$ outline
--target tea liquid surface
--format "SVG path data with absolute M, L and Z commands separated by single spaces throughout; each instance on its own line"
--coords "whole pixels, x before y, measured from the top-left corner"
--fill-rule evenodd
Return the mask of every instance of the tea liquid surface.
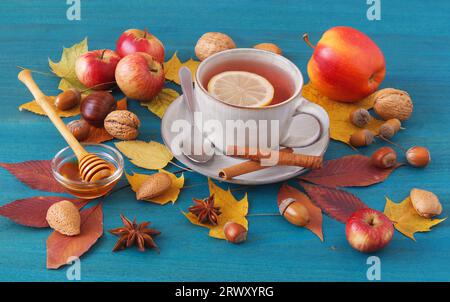
M 204 80 L 202 83 L 203 87 L 207 87 L 209 82 L 213 76 L 226 71 L 245 71 L 255 73 L 267 79 L 271 83 L 274 88 L 274 96 L 269 106 L 277 104 L 286 101 L 294 94 L 295 86 L 287 72 L 277 67 L 270 64 L 267 64 L 245 60 L 230 60 L 212 68 L 205 76 Z

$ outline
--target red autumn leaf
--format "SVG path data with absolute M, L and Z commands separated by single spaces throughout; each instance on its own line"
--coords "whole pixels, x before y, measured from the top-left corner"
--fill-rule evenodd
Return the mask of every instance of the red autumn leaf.
M 399 166 L 389 169 L 381 169 L 372 165 L 370 157 L 359 155 L 350 155 L 338 159 L 326 161 L 322 169 L 313 170 L 300 177 L 301 180 L 330 187 L 338 187 L 367 186 L 382 182 Z
M 64 200 L 68 200 L 72 202 L 80 209 L 86 205 L 90 201 L 86 200 L 74 199 L 58 196 L 41 196 L 37 197 L 33 197 L 24 199 L 20 199 L 7 204 L 0 207 L 0 215 L 5 217 L 21 225 L 32 227 L 41 228 L 49 227 L 49 226 L 46 220 L 46 214 L 49 207 L 55 203 Z
M 102 235 L 103 233 L 103 218 L 102 203 L 82 211 L 81 214 L 81 233 L 76 236 L 69 236 L 63 235 L 55 231 L 47 238 L 47 269 L 56 269 L 68 263 L 71 257 L 80 257 L 91 248 Z
M 325 212 L 329 216 L 341 222 L 346 223 L 349 217 L 356 211 L 363 208 L 367 208 L 369 207 L 354 195 L 348 192 L 334 188 L 317 185 L 314 185 L 303 182 L 301 184 L 313 202 Z
M 310 215 L 310 221 L 305 227 L 315 234 L 323 242 L 322 221 L 322 212 L 320 208 L 313 204 L 308 196 L 302 192 L 286 184 L 283 184 L 278 194 L 278 205 L 282 201 L 288 198 L 292 198 L 299 202 L 307 208 Z
M 92 126 L 91 125 L 90 130 L 88 137 L 82 142 L 85 143 L 100 143 L 111 140 L 114 138 L 103 128 L 97 128 Z M 117 102 L 117 110 L 127 110 L 127 98 L 123 98 Z
M 52 174 L 51 167 L 51 160 L 33 160 L 19 163 L 0 163 L 0 166 L 7 170 L 23 183 L 30 187 L 30 188 L 45 191 L 59 193 L 66 193 L 65 189 L 55 180 Z

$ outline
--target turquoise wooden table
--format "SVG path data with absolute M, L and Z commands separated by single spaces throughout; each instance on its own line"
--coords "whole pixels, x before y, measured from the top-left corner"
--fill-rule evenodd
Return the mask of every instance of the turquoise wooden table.
M 367 21 L 366 12 L 369 7 L 365 0 L 337 1 L 254 1 L 232 0 L 223 1 L 185 0 L 150 1 L 138 0 L 81 1 L 81 21 L 69 21 L 66 17 L 67 1 L 0 1 L 0 87 L 2 92 L 0 115 L 0 162 L 17 162 L 35 159 L 49 159 L 65 145 L 47 118 L 16 110 L 20 104 L 30 100 L 30 94 L 17 79 L 17 65 L 44 71 L 48 70 L 47 58 L 58 59 L 63 46 L 69 46 L 88 36 L 90 49 L 114 48 L 117 37 L 128 28 L 147 28 L 164 42 L 168 58 L 177 50 L 183 60 L 194 56 L 193 48 L 198 38 L 206 31 L 226 31 L 241 48 L 268 41 L 277 43 L 289 58 L 304 71 L 312 50 L 301 41 L 301 33 L 308 32 L 315 43 L 326 29 L 338 25 L 353 26 L 370 35 L 383 50 L 387 61 L 387 76 L 382 86 L 400 88 L 411 93 L 416 111 L 396 140 L 404 146 L 425 145 L 430 149 L 433 161 L 424 171 L 407 167 L 397 170 L 386 182 L 370 187 L 350 190 L 373 208 L 383 210 L 386 195 L 397 201 L 403 200 L 414 186 L 434 191 L 442 200 L 445 216 L 450 213 L 450 164 L 450 112 L 449 108 L 450 82 L 450 1 L 381 0 L 381 21 Z M 162 206 L 136 201 L 130 189 L 122 190 L 109 197 L 104 204 L 104 230 L 120 225 L 119 213 L 142 220 L 149 220 L 163 233 L 157 240 L 161 251 L 159 255 L 153 252 L 141 253 L 134 249 L 116 253 L 110 252 L 117 238 L 107 232 L 81 260 L 81 277 L 83 281 L 339 281 L 366 281 L 367 255 L 354 251 L 347 243 L 344 232 L 344 225 L 325 216 L 323 226 L 325 240 L 322 244 L 309 230 L 294 227 L 278 216 L 249 216 L 250 231 L 247 243 L 237 246 L 208 237 L 207 230 L 190 224 L 180 212 L 191 204 L 191 197 L 203 197 L 208 195 L 207 179 L 201 175 L 186 172 L 186 187 L 175 205 Z M 450 224 L 445 222 L 428 233 L 418 234 L 416 243 L 396 231 L 392 244 L 376 255 L 381 259 L 382 281 L 414 280 L 435 281 L 450 281 Z M 66 268 L 50 271 L 45 268 L 46 257 L 45 242 L 51 230 L 37 230 L 20 226 L 0 217 L 0 281 L 66 281 Z M 281 183 L 257 187 L 232 186 L 238 198 L 248 191 L 251 214 L 277 212 L 276 199 Z M 28 189 L 2 168 L 0 172 L 0 204 L 31 196 L 51 194 Z M 128 105 L 144 123 L 139 139 L 160 141 L 160 119 L 131 100 Z M 35 79 L 47 94 L 57 94 L 57 79 L 36 75 Z M 341 143 L 332 142 L 325 157 L 331 159 L 354 152 Z M 144 172 L 126 161 L 126 171 Z M 376 147 L 362 149 L 363 154 L 370 154 Z M 292 179 L 289 184 L 299 187 Z

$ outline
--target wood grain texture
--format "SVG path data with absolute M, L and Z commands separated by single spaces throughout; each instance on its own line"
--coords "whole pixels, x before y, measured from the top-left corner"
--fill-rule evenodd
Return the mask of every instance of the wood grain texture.
M 30 94 L 17 79 L 17 65 L 44 71 L 48 70 L 47 58 L 58 59 L 63 46 L 69 46 L 88 36 L 90 49 L 113 48 L 120 33 L 129 28 L 147 28 L 165 43 L 168 58 L 177 50 L 181 60 L 193 57 L 196 40 L 206 31 L 222 31 L 232 36 L 238 46 L 249 47 L 262 42 L 275 42 L 304 72 L 312 50 L 301 41 L 301 33 L 308 32 L 312 41 L 316 43 L 324 30 L 337 25 L 353 26 L 369 34 L 383 50 L 387 61 L 387 77 L 382 86 L 399 88 L 408 91 L 414 100 L 415 112 L 395 140 L 403 146 L 424 145 L 430 149 L 433 161 L 424 171 L 407 167 L 398 170 L 386 182 L 368 188 L 348 189 L 371 207 L 382 211 L 386 194 L 395 201 L 403 200 L 413 186 L 434 191 L 441 199 L 446 217 L 450 208 L 450 192 L 447 187 L 450 176 L 450 112 L 449 107 L 450 83 L 450 1 L 382 0 L 382 21 L 370 22 L 366 19 L 367 1 L 300 1 L 240 1 L 177 0 L 157 1 L 131 0 L 127 1 L 109 0 L 106 6 L 103 1 L 81 0 L 81 21 L 67 21 L 65 1 L 30 1 L 0 1 L 0 88 L 3 92 L 0 114 L 0 162 L 15 162 L 36 159 L 49 159 L 66 144 L 46 118 L 17 110 L 19 105 L 31 99 Z M 163 234 L 156 239 L 162 254 L 132 250 L 112 254 L 111 250 L 117 238 L 106 233 L 81 260 L 82 281 L 208 281 L 212 280 L 235 281 L 366 281 L 367 255 L 352 250 L 346 242 L 343 225 L 325 216 L 323 223 L 325 242 L 321 243 L 307 230 L 295 227 L 277 216 L 249 216 L 250 231 L 247 243 L 237 246 L 208 237 L 207 230 L 191 225 L 180 212 L 191 204 L 191 197 L 201 198 L 209 195 L 206 177 L 186 172 L 186 186 L 175 206 L 162 206 L 135 201 L 133 190 L 125 189 L 108 198 L 104 204 L 104 230 L 120 225 L 120 212 L 139 221 L 149 220 Z M 397 233 L 389 247 L 377 254 L 381 259 L 383 281 L 413 280 L 450 281 L 450 224 L 445 222 L 426 234 L 417 234 L 417 243 Z M 50 271 L 45 269 L 45 241 L 51 231 L 24 228 L 2 218 L 0 222 L 0 281 L 66 281 L 66 269 Z M 239 199 L 248 190 L 251 213 L 277 213 L 277 195 L 280 184 L 258 187 L 231 186 Z M 27 188 L 2 168 L 0 172 L 0 204 L 36 195 L 36 191 Z M 143 125 L 139 139 L 160 141 L 160 119 L 130 100 L 129 108 L 139 116 Z M 57 93 L 58 78 L 36 75 L 35 79 L 45 94 L 51 95 Z M 343 144 L 332 142 L 325 159 L 332 159 L 354 152 Z M 384 143 L 360 150 L 366 156 Z M 126 171 L 144 172 L 126 161 Z

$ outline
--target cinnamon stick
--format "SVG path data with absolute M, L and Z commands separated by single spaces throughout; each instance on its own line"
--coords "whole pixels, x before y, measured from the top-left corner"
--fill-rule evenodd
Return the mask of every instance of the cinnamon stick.
M 265 161 L 264 164 L 268 162 L 271 165 L 277 165 L 298 166 L 310 169 L 321 169 L 323 162 L 323 156 L 316 156 L 283 152 L 270 150 L 236 146 L 228 146 L 226 152 L 227 155 L 243 158 L 249 159 L 255 161 L 261 162 Z
M 271 167 L 272 166 L 262 166 L 259 162 L 250 160 L 245 162 L 237 164 L 234 165 L 223 169 L 219 172 L 219 177 L 228 180 L 233 178 L 234 177 L 238 176 L 257 171 Z M 292 148 L 285 148 L 279 151 L 282 152 L 290 153 L 294 152 Z

